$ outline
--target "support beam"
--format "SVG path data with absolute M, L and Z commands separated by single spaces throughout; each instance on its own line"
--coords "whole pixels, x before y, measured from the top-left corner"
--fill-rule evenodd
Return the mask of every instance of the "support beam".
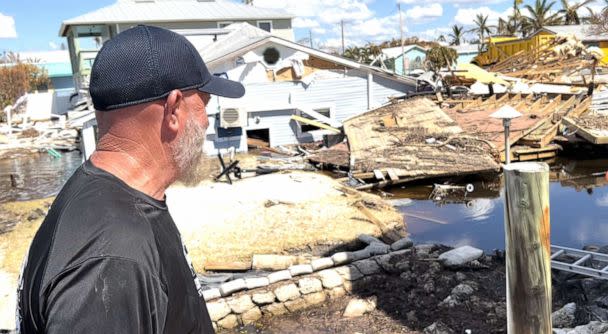
M 372 109 L 373 101 L 373 75 L 370 71 L 368 74 L 367 81 L 367 109 L 370 110 Z
M 505 190 L 505 227 L 506 249 L 507 293 L 507 332 L 513 334 L 548 334 L 552 333 L 551 314 L 551 268 L 549 190 L 549 166 L 544 163 L 515 163 L 504 166 Z

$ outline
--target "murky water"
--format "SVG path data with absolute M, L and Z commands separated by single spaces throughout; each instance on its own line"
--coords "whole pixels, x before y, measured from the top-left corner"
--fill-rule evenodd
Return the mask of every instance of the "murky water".
M 395 201 L 402 204 L 399 208 L 404 214 L 409 231 L 417 243 L 434 242 L 453 246 L 470 245 L 487 250 L 496 249 L 504 249 L 504 210 L 500 178 L 493 181 L 483 183 L 479 182 L 473 183 L 475 190 L 464 197 L 464 191 L 456 191 L 438 200 L 429 199 L 433 186 L 409 187 L 389 190 L 399 198 L 409 198 L 413 201 Z M 608 159 L 582 161 L 562 160 L 552 165 L 550 191 L 551 227 L 551 242 L 558 245 L 579 248 L 589 244 L 602 245 L 608 244 L 608 183 L 603 176 L 593 176 L 593 174 L 608 171 Z
M 61 158 L 55 158 L 45 153 L 32 155 L 24 155 L 0 160 L 0 203 L 14 201 L 21 201 L 47 197 L 57 194 L 63 185 L 72 174 L 76 168 L 80 166 L 82 159 L 80 152 L 74 151 L 72 152 L 62 152 Z
M 417 242 L 435 242 L 453 246 L 468 244 L 487 250 L 504 247 L 503 202 L 501 195 L 501 180 L 497 179 L 483 182 L 473 182 L 475 190 L 465 196 L 464 191 L 456 190 L 446 195 L 434 196 L 436 200 L 429 199 L 434 186 L 409 186 L 387 190 L 395 196 L 397 206 L 404 214 L 409 231 Z M 596 160 L 561 160 L 552 165 L 550 192 L 551 220 L 551 243 L 560 245 L 579 248 L 589 244 L 608 245 L 608 183 L 603 176 L 590 176 L 591 174 L 608 171 L 608 159 Z M 0 202 L 27 200 L 51 196 L 57 193 L 76 168 L 82 163 L 79 151 L 62 153 L 61 158 L 54 158 L 46 154 L 24 156 L 0 160 Z

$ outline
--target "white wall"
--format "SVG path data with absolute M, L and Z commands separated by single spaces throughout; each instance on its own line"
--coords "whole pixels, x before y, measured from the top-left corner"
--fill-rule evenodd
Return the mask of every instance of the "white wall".
M 290 117 L 298 107 L 331 108 L 331 117 L 340 121 L 367 111 L 368 96 L 367 74 L 357 70 L 350 70 L 346 77 L 321 80 L 316 81 L 307 87 L 302 82 L 283 82 L 246 84 L 246 93 L 243 98 L 234 100 L 226 99 L 221 99 L 219 104 L 223 107 L 238 107 L 249 111 L 248 123 L 246 129 L 256 129 L 269 128 L 271 144 L 273 146 L 298 143 L 293 122 Z M 374 75 L 372 86 L 372 108 L 380 106 L 389 102 L 388 98 L 392 96 L 400 96 L 415 88 L 410 86 Z M 205 147 L 206 152 L 214 155 L 216 147 L 222 147 L 209 142 L 213 139 L 208 136 L 208 142 Z M 235 139 L 232 143 L 239 143 L 240 150 L 246 150 L 246 138 Z M 208 108 L 210 112 L 218 107 L 217 100 L 213 99 Z M 215 131 L 211 125 L 208 134 L 213 138 Z M 253 120 L 257 115 L 261 122 L 256 125 Z

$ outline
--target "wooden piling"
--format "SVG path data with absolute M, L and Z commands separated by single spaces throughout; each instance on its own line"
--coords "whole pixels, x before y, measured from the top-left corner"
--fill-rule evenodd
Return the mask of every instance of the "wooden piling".
M 509 334 L 552 334 L 551 311 L 551 278 L 550 245 L 549 177 L 549 166 L 544 163 L 525 162 L 509 164 L 504 166 L 505 187 L 505 229 L 506 251 L 507 291 L 507 328 Z

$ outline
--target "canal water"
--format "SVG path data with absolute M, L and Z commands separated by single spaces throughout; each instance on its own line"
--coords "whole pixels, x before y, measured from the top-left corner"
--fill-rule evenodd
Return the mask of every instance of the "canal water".
M 433 185 L 407 186 L 386 190 L 394 195 L 393 202 L 404 215 L 410 233 L 417 243 L 435 242 L 453 246 L 470 245 L 487 250 L 504 248 L 503 204 L 501 178 L 495 180 L 472 182 L 474 190 L 468 194 L 458 189 L 446 194 L 433 194 Z M 559 245 L 578 248 L 591 244 L 602 245 L 608 244 L 608 183 L 603 176 L 590 176 L 591 174 L 608 171 L 608 159 L 590 160 L 564 160 L 556 161 L 551 167 L 550 204 L 551 212 L 551 243 Z M 48 197 L 56 194 L 76 168 L 80 166 L 82 157 L 78 151 L 63 153 L 59 159 L 46 154 L 20 156 L 0 160 L 0 203 L 12 201 L 20 201 Z M 466 183 L 452 185 L 466 186 Z
M 404 215 L 408 230 L 416 243 L 439 243 L 452 246 L 471 245 L 485 250 L 504 249 L 504 215 L 503 194 L 501 178 L 489 181 L 472 183 L 474 187 L 473 192 L 465 194 L 464 190 L 453 190 L 449 195 L 439 196 L 432 194 L 434 186 L 403 187 L 389 190 L 397 199 L 393 201 Z M 592 176 L 608 170 L 608 158 L 598 160 L 561 160 L 551 165 L 550 201 L 551 223 L 551 243 L 562 246 L 581 248 L 586 245 L 608 245 L 608 181 L 602 176 Z
M 4 159 L 0 159 L 0 203 L 15 201 L 21 201 L 48 197 L 57 194 L 63 185 L 72 174 L 82 163 L 82 157 L 79 151 L 74 151 L 70 152 L 62 152 L 61 157 L 57 158 L 53 157 L 46 153 L 30 155 L 19 155 Z

